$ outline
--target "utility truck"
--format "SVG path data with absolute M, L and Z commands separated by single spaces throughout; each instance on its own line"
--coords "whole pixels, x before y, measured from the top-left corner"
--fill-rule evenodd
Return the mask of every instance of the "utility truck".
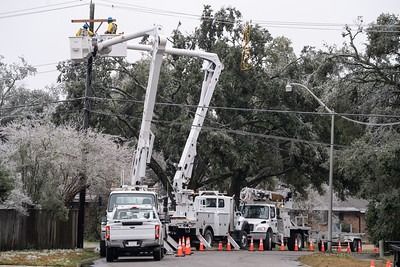
M 240 195 L 241 203 L 241 213 L 243 222 L 243 226 L 249 237 L 255 240 L 263 240 L 264 249 L 270 250 L 276 245 L 286 244 L 289 250 L 294 250 L 296 243 L 300 250 L 308 240 L 309 234 L 311 228 L 306 225 L 306 216 L 296 214 L 296 211 L 291 208 L 291 192 L 277 192 L 251 188 L 243 188 Z

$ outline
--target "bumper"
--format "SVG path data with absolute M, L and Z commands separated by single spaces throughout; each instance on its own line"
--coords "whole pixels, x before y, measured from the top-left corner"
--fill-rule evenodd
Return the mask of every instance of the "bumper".
M 266 232 L 260 232 L 252 231 L 248 236 L 249 238 L 253 238 L 253 240 L 257 240 L 262 239 L 263 241 L 266 237 Z
M 162 241 L 161 243 L 160 240 L 107 240 L 106 242 L 106 246 L 109 247 L 118 248 L 129 251 L 142 251 L 151 250 L 162 245 Z

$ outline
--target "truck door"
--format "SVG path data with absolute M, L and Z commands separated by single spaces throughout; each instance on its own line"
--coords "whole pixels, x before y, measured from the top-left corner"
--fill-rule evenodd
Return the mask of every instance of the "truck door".
M 278 223 L 277 218 L 276 207 L 274 206 L 270 206 L 270 215 L 271 227 L 274 233 L 277 233 L 278 231 Z

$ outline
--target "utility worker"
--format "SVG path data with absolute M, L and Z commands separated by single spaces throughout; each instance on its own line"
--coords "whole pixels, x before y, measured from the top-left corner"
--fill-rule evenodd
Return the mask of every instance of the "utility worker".
M 92 31 L 89 29 L 89 25 L 86 23 L 81 27 L 83 28 L 81 28 L 77 31 L 76 36 L 88 36 L 92 37 L 94 35 Z
M 106 30 L 105 34 L 116 34 L 117 28 L 117 24 L 113 22 L 113 21 L 112 17 L 108 17 L 107 21 L 108 23 L 107 32 Z

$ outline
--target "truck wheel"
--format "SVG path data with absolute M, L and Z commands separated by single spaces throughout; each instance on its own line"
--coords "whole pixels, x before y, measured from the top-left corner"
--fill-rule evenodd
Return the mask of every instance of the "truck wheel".
M 211 230 L 209 229 L 207 229 L 204 234 L 205 235 L 203 235 L 206 241 L 211 245 L 212 245 L 213 239 L 213 234 Z
M 248 245 L 248 239 L 247 232 L 245 231 L 240 231 L 239 236 L 238 242 L 241 249 L 247 249 Z
M 109 262 L 113 262 L 114 258 L 114 252 L 113 248 L 106 247 L 106 261 Z
M 153 257 L 155 261 L 160 261 L 162 258 L 162 248 L 160 247 L 158 247 L 154 249 L 153 253 Z
M 358 247 L 360 243 L 360 248 L 362 244 L 361 242 L 362 241 L 358 239 L 354 239 L 351 245 L 351 250 L 352 252 L 356 252 L 358 251 Z
M 105 240 L 101 240 L 99 244 L 100 250 L 100 255 L 101 257 L 105 257 L 106 255 L 106 249 Z
M 113 253 L 114 260 L 118 260 L 119 255 L 118 248 L 114 248 Z
M 295 247 L 295 243 L 297 240 L 297 243 L 299 250 L 302 248 L 303 244 L 303 236 L 301 232 L 292 232 L 287 244 L 288 246 L 288 250 L 293 251 L 294 251 Z
M 272 250 L 272 234 L 270 230 L 268 231 L 267 231 L 265 240 L 263 241 L 264 243 L 264 249 L 268 251 L 271 250 Z
M 295 234 L 295 242 L 297 241 L 298 248 L 300 251 L 303 247 L 304 242 L 302 233 L 300 232 L 299 232 Z M 294 245 L 295 247 L 295 244 Z

